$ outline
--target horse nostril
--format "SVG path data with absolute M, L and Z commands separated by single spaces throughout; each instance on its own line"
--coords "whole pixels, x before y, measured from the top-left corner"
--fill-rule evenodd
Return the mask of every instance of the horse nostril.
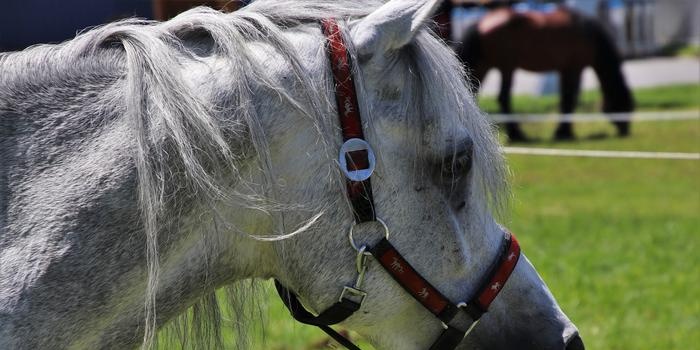
M 582 340 L 578 334 L 574 334 L 571 338 L 568 339 L 565 350 L 585 350 L 585 348 L 584 344 Z

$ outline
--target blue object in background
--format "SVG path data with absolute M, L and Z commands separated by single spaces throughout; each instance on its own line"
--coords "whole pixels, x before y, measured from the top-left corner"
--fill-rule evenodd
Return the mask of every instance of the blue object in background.
M 20 50 L 34 44 L 41 43 L 57 43 L 75 37 L 76 33 L 86 28 L 110 22 L 118 19 L 135 16 L 137 17 L 152 18 L 152 0 L 3 0 L 0 4 L 0 51 Z
M 625 5 L 623 0 L 608 0 L 608 7 L 612 8 L 623 7 Z
M 534 11 L 547 13 L 552 12 L 557 9 L 558 4 L 554 3 L 544 2 L 537 0 L 530 0 L 523 2 L 517 3 L 512 6 L 514 10 L 521 12 Z

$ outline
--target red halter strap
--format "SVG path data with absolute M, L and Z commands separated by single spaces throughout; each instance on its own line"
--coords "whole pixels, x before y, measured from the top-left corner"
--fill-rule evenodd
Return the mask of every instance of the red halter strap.
M 382 239 L 371 251 L 372 254 L 397 282 L 419 302 L 427 309 L 447 325 L 453 319 L 460 308 L 464 309 L 473 320 L 478 320 L 482 314 L 486 312 L 493 301 L 507 281 L 518 262 L 520 255 L 520 246 L 514 235 L 507 234 L 494 267 L 485 280 L 481 283 L 480 288 L 472 299 L 467 303 L 455 305 L 451 302 L 417 272 L 386 239 Z
M 498 257 L 474 297 L 458 304 L 453 303 L 416 271 L 391 243 L 386 237 L 372 247 L 365 247 L 398 284 L 429 311 L 442 321 L 445 330 L 431 346 L 430 350 L 445 350 L 454 349 L 477 322 L 501 290 L 514 269 L 520 256 L 520 247 L 513 234 L 506 234 Z M 348 53 L 340 30 L 335 19 L 322 20 L 322 29 L 328 40 L 328 49 L 336 90 L 337 105 L 344 144 L 341 148 L 340 164 L 346 176 L 347 194 L 351 202 L 356 224 L 378 220 L 375 215 L 370 178 L 375 163 L 373 151 L 364 139 L 361 116 Z M 301 322 L 318 326 L 347 348 L 355 350 L 359 348 L 327 326 L 342 321 L 360 308 L 365 294 L 355 286 L 345 288 L 338 302 L 316 316 L 305 310 L 294 294 L 275 280 L 278 293 L 294 318 Z M 354 293 L 345 293 L 349 289 Z
M 331 65 L 335 85 L 337 108 L 341 125 L 343 142 L 347 142 L 352 139 L 364 140 L 364 136 L 359 106 L 352 73 L 350 59 L 340 30 L 336 21 L 332 19 L 322 20 L 322 29 L 328 40 L 327 48 Z M 349 199 L 352 205 L 354 216 L 357 223 L 376 220 L 370 179 L 352 179 L 346 176 L 346 186 Z M 369 153 L 371 149 L 347 151 L 344 156 L 346 169 L 342 169 L 345 173 L 349 172 L 369 169 L 370 165 Z

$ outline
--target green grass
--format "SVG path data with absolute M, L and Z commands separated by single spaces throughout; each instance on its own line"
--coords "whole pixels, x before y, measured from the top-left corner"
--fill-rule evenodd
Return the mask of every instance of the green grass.
M 667 56 L 690 57 L 696 57 L 700 58 L 700 45 L 696 44 L 683 44 L 675 43 L 662 48 L 660 54 Z
M 700 57 L 700 45 L 695 44 L 695 45 L 691 44 L 690 45 L 686 45 L 680 48 L 676 51 L 676 55 L 678 56 L 687 57 Z
M 589 349 L 680 349 L 700 342 L 700 257 L 697 251 L 700 247 L 700 161 L 602 159 L 509 155 L 508 161 L 513 173 L 514 200 L 511 227 L 518 233 L 525 252 L 538 269 L 565 311 L 577 325 Z M 578 141 L 560 143 L 550 140 L 555 124 L 524 124 L 524 132 L 540 141 L 528 146 L 588 149 L 686 152 L 700 152 L 700 121 L 634 122 L 631 138 L 615 138 L 611 123 L 601 122 L 575 124 Z M 638 110 L 700 110 L 700 84 L 641 89 L 634 92 Z M 558 97 L 517 96 L 514 100 L 514 110 L 523 113 L 556 113 Z M 583 94 L 579 112 L 599 111 L 600 98 L 597 92 L 588 91 Z M 497 110 L 494 99 L 484 98 L 480 100 L 484 109 Z
M 700 167 L 700 162 L 683 160 L 602 159 L 509 155 L 514 195 L 511 218 L 506 223 L 518 236 L 524 252 L 536 267 L 569 317 L 577 324 L 588 349 L 685 349 L 690 344 L 700 344 Z M 575 124 L 578 141 L 560 143 L 549 140 L 554 124 L 525 124 L 527 134 L 542 140 L 531 145 L 535 147 L 688 152 L 700 152 L 700 120 L 685 121 L 639 122 L 634 124 L 631 138 L 615 138 L 613 127 L 606 122 Z M 278 350 L 313 349 L 327 337 L 316 328 L 295 323 L 271 290 L 268 305 L 264 308 L 266 335 L 264 340 L 258 335 L 252 348 Z M 636 95 L 640 106 L 663 106 L 668 109 L 700 109 L 700 85 L 637 91 Z M 540 108 L 544 111 L 553 111 L 551 101 L 519 96 L 515 101 L 530 101 L 527 108 Z M 367 344 L 360 342 L 362 349 L 373 349 Z
M 696 298 L 700 293 L 700 217 L 700 161 L 684 161 L 559 158 L 510 155 L 508 159 L 514 173 L 515 200 L 511 227 L 520 234 L 524 249 L 549 285 L 562 307 L 577 324 L 589 349 L 678 349 L 700 341 L 700 301 Z M 700 124 L 696 121 L 639 124 L 635 129 L 635 136 L 628 139 L 588 140 L 565 145 L 569 147 L 596 149 L 637 149 L 700 152 Z
M 651 88 L 638 89 L 633 92 L 636 103 L 636 110 L 642 111 L 659 110 L 676 110 L 695 109 L 700 107 L 700 84 L 689 84 L 687 85 L 675 85 Z M 537 96 L 517 95 L 512 98 L 512 106 L 514 113 L 556 113 L 558 109 L 558 95 Z M 577 110 L 580 113 L 600 112 L 601 98 L 599 91 L 584 91 L 581 95 Z M 489 113 L 499 113 L 499 108 L 495 97 L 489 96 L 479 96 L 479 103 L 482 109 Z

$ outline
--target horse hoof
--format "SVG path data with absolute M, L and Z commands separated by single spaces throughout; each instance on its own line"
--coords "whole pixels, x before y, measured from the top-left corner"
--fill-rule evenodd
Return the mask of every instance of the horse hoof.
M 554 140 L 559 141 L 570 141 L 575 140 L 575 136 L 572 133 L 568 132 L 556 132 L 554 136 Z
M 562 124 L 564 125 L 559 125 L 555 131 L 554 136 L 554 140 L 561 141 L 568 141 L 576 139 L 570 124 Z
M 510 143 L 524 143 L 529 141 L 529 140 L 524 134 L 520 133 L 517 134 L 509 135 L 508 134 L 508 139 Z
M 506 133 L 510 142 L 527 142 L 529 141 L 527 137 L 518 126 L 519 125 L 512 123 L 514 124 L 507 124 L 506 127 Z
M 618 137 L 626 137 L 630 135 L 630 127 L 629 122 L 616 122 L 615 125 L 617 129 L 618 135 Z
M 622 138 L 630 136 L 630 132 L 628 127 L 623 127 L 625 128 L 618 128 L 618 137 L 620 137 Z

